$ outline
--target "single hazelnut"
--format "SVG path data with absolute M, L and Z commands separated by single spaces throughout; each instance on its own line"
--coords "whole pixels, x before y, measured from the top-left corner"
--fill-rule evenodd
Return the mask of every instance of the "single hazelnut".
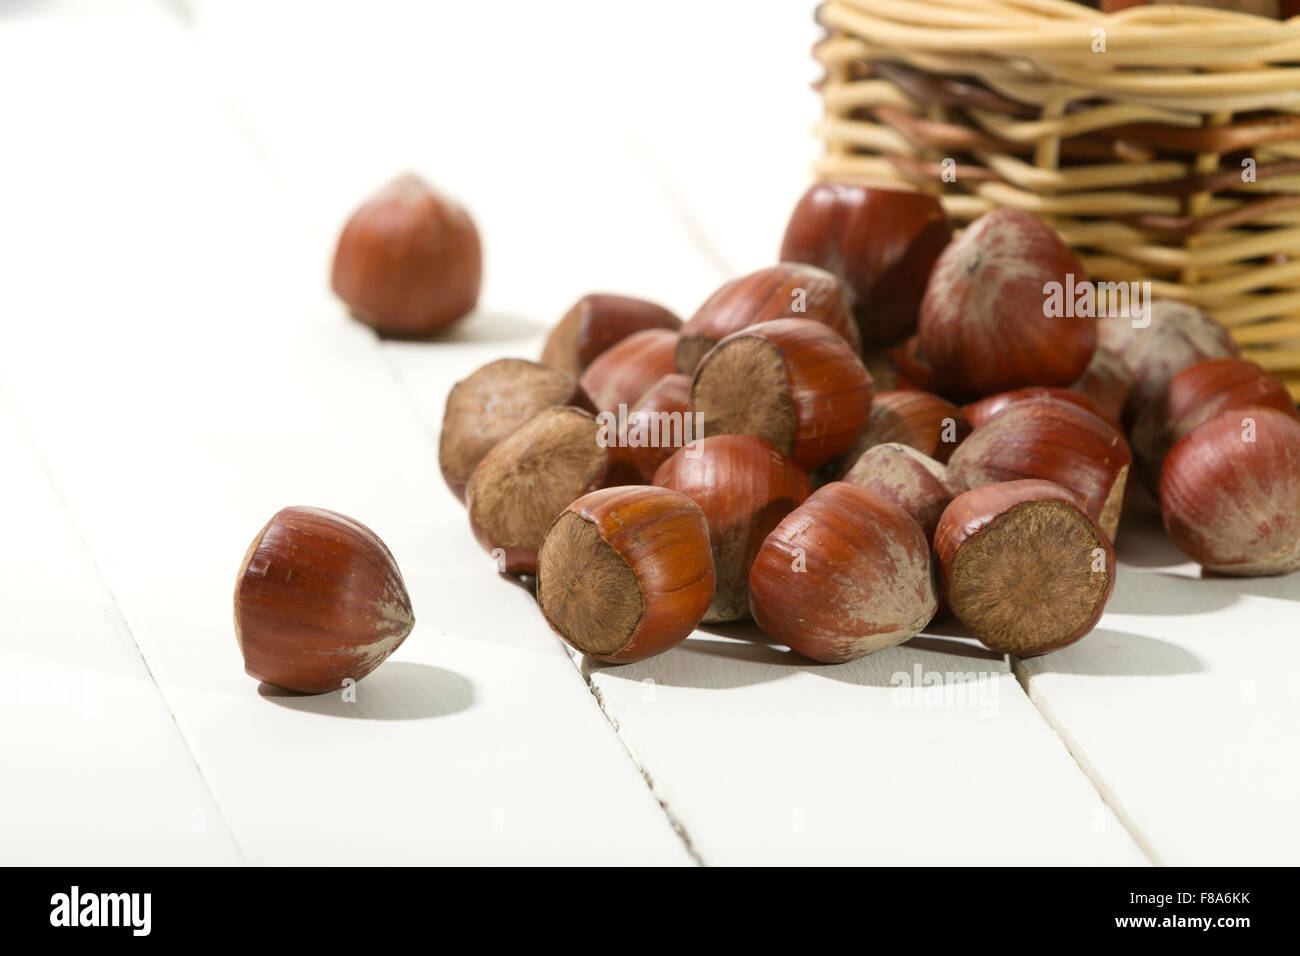
M 537 550 L 550 523 L 571 502 L 603 484 L 608 466 L 608 454 L 598 441 L 599 425 L 589 412 L 573 407 L 553 407 L 544 409 L 493 447 L 474 470 L 467 484 L 467 505 L 472 529 L 483 547 L 498 558 L 500 570 L 513 573 L 536 573 Z
M 918 332 L 920 350 L 933 369 L 944 394 L 965 401 L 1030 385 L 1068 386 L 1085 371 L 1097 346 L 1096 318 L 1054 313 L 1046 290 L 1053 284 L 1061 290 L 1088 282 L 1082 264 L 1057 234 L 1032 215 L 1002 207 L 980 217 L 946 248 L 937 261 L 921 304 Z
M 656 328 L 634 333 L 602 352 L 583 372 L 579 381 L 598 411 L 617 413 L 620 405 L 631 406 L 664 376 L 676 373 L 675 354 L 677 334 L 671 330 Z
M 1051 398 L 1039 398 L 1012 403 L 973 432 L 954 453 L 948 463 L 950 474 L 969 490 L 994 483 L 1034 478 L 1053 482 L 1074 493 L 1087 512 L 1113 540 L 1118 527 L 1125 486 L 1132 457 L 1123 435 L 1103 420 L 1075 404 Z
M 609 488 L 589 494 L 569 504 L 549 528 L 540 549 L 537 572 L 537 599 L 548 624 L 578 651 L 609 663 L 633 662 L 662 652 L 683 641 L 695 629 L 712 600 L 715 583 L 706 519 L 698 505 L 685 495 L 660 487 L 638 486 Z
M 835 330 L 857 355 L 862 351 L 857 325 L 847 303 L 847 289 L 838 277 L 821 269 L 797 263 L 781 263 L 728 282 L 715 292 L 682 327 L 677 345 L 676 370 L 684 374 L 692 374 L 705 354 L 723 338 L 749 326 L 781 318 L 799 318 L 820 323 Z
M 606 480 L 611 484 L 650 484 L 657 469 L 679 449 L 698 439 L 690 409 L 691 377 L 678 374 L 670 374 L 663 377 L 644 394 L 628 412 L 626 426 L 609 449 L 611 460 L 611 476 Z
M 481 278 L 481 251 L 478 233 L 468 214 L 450 198 L 440 194 L 414 175 L 400 176 L 358 209 L 347 222 L 339 238 L 332 269 L 332 289 L 359 320 L 381 332 L 401 336 L 420 336 L 439 330 L 471 312 L 477 303 Z
M 867 489 L 900 507 L 916 521 L 928 540 L 932 541 L 939 518 L 952 499 L 964 490 L 949 474 L 944 464 L 905 444 L 892 442 L 872 446 L 859 456 L 843 478 L 845 482 Z
M 782 319 L 751 326 L 724 338 L 701 362 L 692 387 L 692 410 L 703 415 L 703 434 L 752 434 L 763 438 L 805 470 L 812 471 L 849 451 L 868 420 L 872 399 L 872 379 L 856 354 L 836 332 L 817 322 L 800 319 Z
M 1096 404 L 1087 394 L 1077 390 L 1055 387 L 1034 386 L 991 395 L 963 407 L 962 411 L 972 427 L 978 428 L 1009 405 L 1019 401 L 1044 398 L 1052 398 L 1074 404 L 1103 419 L 1104 417 Z
M 905 444 L 941 462 L 946 462 L 957 447 L 972 432 L 971 424 L 963 411 L 950 402 L 932 393 L 910 389 L 875 392 L 868 421 L 848 455 L 850 464 L 872 446 L 893 442 Z
M 414 616 L 404 581 L 391 552 L 373 531 L 349 517 L 324 509 L 291 506 L 276 513 L 254 538 L 239 569 L 234 595 L 234 630 L 249 676 L 272 685 L 304 693 L 317 694 L 340 689 L 345 680 L 359 681 L 376 668 L 400 645 L 413 628 Z
M 568 311 L 550 333 L 541 356 L 542 363 L 578 376 L 603 352 L 632 334 L 649 329 L 664 329 L 675 332 L 681 328 L 681 320 L 670 311 L 652 302 L 627 296 L 597 293 L 584 296 Z
M 1300 570 L 1300 423 L 1291 415 L 1272 408 L 1246 407 L 1224 410 L 1186 433 L 1165 457 L 1159 489 L 1164 525 L 1177 546 L 1209 571 L 1234 576 L 1278 575 Z
M 915 331 L 919 306 L 926 282 L 939 255 L 952 238 L 952 226 L 937 198 L 923 192 L 836 182 L 821 182 L 810 187 L 797 204 L 785 232 L 780 258 L 784 261 L 805 263 L 831 271 L 843 279 L 849 289 L 850 301 L 863 345 L 868 348 L 901 342 Z
M 749 617 L 748 578 L 758 548 L 782 518 L 806 499 L 813 489 L 806 473 L 762 438 L 749 435 L 719 435 L 703 438 L 693 447 L 679 450 L 657 470 L 653 483 L 685 494 L 700 506 L 706 517 L 717 582 L 716 592 L 703 620 L 709 622 L 740 620 Z
M 453 386 L 447 398 L 440 432 L 439 458 L 442 474 L 448 486 L 461 501 L 465 501 L 465 487 L 471 473 L 491 448 L 543 409 L 552 406 L 572 405 L 593 410 L 590 400 L 571 374 L 537 363 L 520 359 L 502 359 L 487 364 Z
M 1222 411 L 1252 406 L 1273 408 L 1295 418 L 1300 416 L 1285 385 L 1253 362 L 1237 358 L 1210 359 L 1191 365 L 1175 374 L 1164 391 L 1143 406 L 1139 411 L 1130 434 L 1131 445 L 1142 481 L 1153 493 L 1157 491 L 1164 459 L 1171 447 L 1188 432 Z
M 1143 406 L 1163 393 L 1172 377 L 1184 368 L 1208 359 L 1237 357 L 1238 349 L 1227 330 L 1204 312 L 1188 304 L 1167 300 L 1157 300 L 1149 306 L 1145 320 L 1135 325 L 1132 319 L 1114 317 L 1102 319 L 1099 324 L 1099 345 L 1117 356 L 1131 375 L 1133 382 L 1126 401 L 1124 419 L 1126 425 L 1132 425 Z
M 977 639 L 995 651 L 1023 656 L 1036 655 L 1071 644 L 1095 628 L 1114 589 L 1115 559 L 1110 538 L 1081 507 L 1072 491 L 1043 480 L 1019 480 L 983 486 L 958 495 L 941 516 L 934 541 L 942 592 L 948 606 Z
M 904 510 L 884 498 L 856 485 L 835 481 L 818 490 L 782 520 L 762 544 L 749 575 L 750 602 L 753 619 L 765 633 L 808 658 L 827 663 L 843 663 L 904 642 L 921 631 L 936 613 L 937 603 L 931 571 L 930 545 L 920 527 Z
M 1093 402 L 1100 416 L 1118 428 L 1123 427 L 1123 412 L 1133 381 L 1132 375 L 1119 357 L 1109 349 L 1099 346 L 1083 375 L 1070 387 L 1088 396 Z

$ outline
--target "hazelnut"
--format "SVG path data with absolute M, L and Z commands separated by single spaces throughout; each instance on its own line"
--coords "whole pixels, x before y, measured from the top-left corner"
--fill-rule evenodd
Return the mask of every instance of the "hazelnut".
M 973 429 L 962 409 L 937 395 L 924 391 L 906 389 L 875 392 L 868 421 L 849 454 L 850 463 L 872 446 L 893 442 L 905 444 L 941 462 L 946 462 L 953 452 Z
M 661 487 L 613 487 L 581 497 L 563 510 L 546 533 L 538 558 L 537 599 L 548 624 L 577 650 L 609 663 L 634 662 L 664 651 L 684 640 L 697 626 L 713 598 L 715 580 L 705 516 L 697 504 L 684 495 Z
M 819 182 L 808 189 L 795 208 L 785 232 L 780 258 L 784 261 L 807 263 L 832 272 L 845 281 L 863 346 L 869 348 L 901 342 L 915 331 L 922 293 L 935 262 L 952 237 L 952 226 L 937 198 L 921 192 L 836 182 Z
M 1099 324 L 1099 345 L 1116 355 L 1131 375 L 1133 382 L 1126 402 L 1124 424 L 1133 424 L 1142 407 L 1163 393 L 1172 377 L 1184 368 L 1206 359 L 1236 357 L 1238 350 L 1227 330 L 1202 311 L 1186 304 L 1167 300 L 1157 300 L 1149 307 L 1146 325 L 1135 326 L 1131 319 L 1105 318 Z
M 632 334 L 649 329 L 664 329 L 675 332 L 681 327 L 681 321 L 674 313 L 652 302 L 627 296 L 608 294 L 590 294 L 581 298 L 564 316 L 549 334 L 541 356 L 542 363 L 579 376 L 600 354 Z
M 439 441 L 439 462 L 444 479 L 457 498 L 464 502 L 466 483 L 477 464 L 500 441 L 543 409 L 552 406 L 567 404 L 591 409 L 591 402 L 571 374 L 533 362 L 520 359 L 502 359 L 487 364 L 453 386 L 445 406 Z
M 1176 545 L 1206 569 L 1229 576 L 1281 575 L 1300 569 L 1300 424 L 1293 415 L 1270 408 L 1249 406 L 1224 410 L 1189 431 L 1172 447 L 1164 462 L 1159 489 L 1164 524 Z
M 706 517 L 717 582 L 716 592 L 703 620 L 709 622 L 741 620 L 749 616 L 748 587 L 749 572 L 760 545 L 781 519 L 810 495 L 812 488 L 807 474 L 764 439 L 749 435 L 719 435 L 703 438 L 694 448 L 677 450 L 656 472 L 653 483 L 686 494 L 700 506 Z
M 1164 392 L 1145 404 L 1139 411 L 1131 432 L 1131 444 L 1142 481 L 1153 493 L 1157 491 L 1164 459 L 1169 449 L 1184 435 L 1221 411 L 1252 406 L 1274 408 L 1294 418 L 1300 418 L 1286 386 L 1254 363 L 1243 359 L 1226 358 L 1203 361 L 1187 367 L 1173 376 Z
M 607 452 L 598 442 L 599 425 L 589 412 L 573 407 L 547 407 L 494 446 L 473 471 L 467 486 L 467 505 L 472 529 L 485 550 L 498 555 L 500 570 L 513 573 L 536 573 L 537 550 L 550 523 L 571 501 L 603 485 L 608 467 Z
M 972 427 L 979 427 L 1008 406 L 1016 402 L 1034 399 L 1051 398 L 1074 404 L 1103 419 L 1104 417 L 1095 402 L 1086 394 L 1077 390 L 1055 387 L 1034 386 L 995 394 L 963 407 L 962 411 Z
M 692 374 L 705 354 L 722 339 L 746 327 L 771 320 L 790 317 L 817 322 L 835 330 L 855 354 L 861 353 L 861 343 L 856 323 L 847 304 L 847 289 L 839 278 L 821 269 L 797 263 L 783 263 L 757 271 L 727 283 L 717 290 L 683 326 L 677 346 L 676 372 Z
M 340 234 L 332 269 L 332 289 L 359 320 L 381 332 L 401 336 L 421 336 L 443 328 L 472 311 L 477 303 L 481 277 L 481 251 L 478 233 L 468 214 L 457 203 L 438 193 L 415 175 L 401 176 L 355 211 Z
M 885 443 L 869 448 L 860 455 L 844 477 L 845 482 L 867 489 L 900 507 L 916 521 L 928 540 L 932 540 L 940 516 L 955 496 L 964 490 L 951 478 L 945 465 L 912 447 L 899 443 Z
M 373 531 L 349 517 L 324 509 L 291 506 L 276 513 L 254 538 L 240 566 L 234 593 L 234 631 L 250 677 L 290 690 L 314 694 L 340 689 L 345 680 L 359 681 L 376 668 L 403 642 L 415 623 L 405 583 L 390 551 Z
M 620 405 L 631 406 L 664 376 L 675 373 L 675 350 L 678 335 L 669 329 L 648 329 L 630 335 L 601 353 L 582 374 L 579 381 L 598 411 L 617 413 Z
M 999 482 L 1033 478 L 1054 482 L 1074 493 L 1087 512 L 1112 539 L 1117 531 L 1131 457 L 1126 441 L 1115 428 L 1077 405 L 1052 398 L 1039 398 L 1012 403 L 974 432 L 954 453 L 949 462 L 949 473 L 966 488 L 972 489 Z
M 977 639 L 995 651 L 1023 656 L 1038 655 L 1074 642 L 1095 628 L 1114 589 L 1115 560 L 1110 538 L 1082 508 L 1073 493 L 1046 480 L 1021 480 L 983 486 L 958 495 L 941 516 L 934 541 L 942 592 L 948 606 Z
M 856 354 L 836 332 L 817 322 L 800 319 L 782 319 L 751 326 L 724 338 L 701 362 L 692 387 L 692 410 L 703 415 L 703 434 L 751 434 L 767 439 L 776 449 L 809 472 L 848 452 L 869 418 L 872 396 L 872 379 Z
M 930 564 L 930 545 L 920 527 L 904 510 L 884 498 L 856 485 L 835 481 L 818 490 L 780 522 L 760 547 L 749 576 L 750 602 L 753 619 L 765 633 L 808 658 L 827 663 L 842 663 L 902 643 L 921 631 L 934 616 L 937 605 Z
M 1097 342 L 1097 322 L 1091 317 L 1049 314 L 1047 289 L 1050 282 L 1063 289 L 1088 282 L 1083 267 L 1068 246 L 1052 230 L 1030 214 L 1003 208 L 987 213 L 969 226 L 938 258 L 921 304 L 918 332 L 920 351 L 931 365 L 944 393 L 965 401 L 1030 385 L 1068 386 L 1082 375 L 1092 358 Z

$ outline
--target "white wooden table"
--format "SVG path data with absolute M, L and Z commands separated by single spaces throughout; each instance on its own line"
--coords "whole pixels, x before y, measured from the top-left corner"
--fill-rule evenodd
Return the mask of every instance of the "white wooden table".
M 812 667 L 741 627 L 704 632 L 660 658 L 616 669 L 574 658 L 548 630 L 528 594 L 497 577 L 439 476 L 434 442 L 449 384 L 495 356 L 537 354 L 544 328 L 580 293 L 600 289 L 650 296 L 686 315 L 723 279 L 769 262 L 815 155 L 811 4 L 531 2 L 338 4 L 200 0 L 12 3 L 0 4 L 0 485 L 6 507 L 0 563 L 0 863 L 963 863 L 1202 864 L 1299 862 L 1300 578 L 1207 581 L 1164 540 L 1150 513 L 1134 515 L 1121 534 L 1122 577 L 1100 629 L 1076 646 L 1029 662 L 1009 662 L 944 629 L 850 665 Z M 230 624 L 233 577 L 247 542 L 273 511 L 289 503 L 322 505 L 360 517 L 392 546 L 409 584 L 419 623 L 395 657 L 357 687 L 358 701 L 264 695 L 244 673 Z M 360 197 L 410 167 L 466 202 L 486 239 L 483 308 L 440 344 L 388 344 L 347 318 L 326 287 L 336 229 Z M 921 694 L 899 685 L 917 679 L 950 682 Z

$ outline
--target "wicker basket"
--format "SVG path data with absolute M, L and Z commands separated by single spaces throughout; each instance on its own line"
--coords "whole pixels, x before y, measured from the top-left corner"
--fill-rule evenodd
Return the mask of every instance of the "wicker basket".
M 1281 377 L 1300 399 L 1300 17 L 1286 22 L 1205 8 L 1161 3 L 1108 15 L 1072 0 L 827 0 L 818 13 L 829 34 L 815 52 L 825 67 L 823 137 L 828 148 L 817 169 L 822 178 L 902 181 L 940 196 L 955 222 L 962 224 L 999 205 L 1039 214 L 1075 248 L 1094 280 L 1151 281 L 1153 295 L 1187 301 L 1205 309 L 1231 328 L 1246 356 Z

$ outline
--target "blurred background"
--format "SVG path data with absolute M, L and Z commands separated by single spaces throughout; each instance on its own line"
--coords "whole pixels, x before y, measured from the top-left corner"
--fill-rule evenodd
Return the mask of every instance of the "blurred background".
M 0 77 L 9 92 L 0 107 L 8 142 L 1 159 L 7 190 L 41 193 L 60 183 L 48 209 L 96 216 L 82 189 L 112 190 L 111 168 L 120 161 L 157 187 L 151 196 L 132 182 L 129 195 L 141 221 L 154 219 L 156 206 L 180 216 L 197 209 L 188 193 L 209 188 L 192 156 L 215 134 L 208 120 L 214 105 L 237 134 L 261 182 L 232 162 L 225 173 L 251 191 L 270 187 L 306 232 L 304 251 L 319 263 L 322 288 L 336 231 L 354 204 L 404 169 L 412 169 L 461 200 L 476 219 L 486 244 L 484 309 L 551 322 L 580 294 L 597 287 L 666 299 L 665 305 L 689 313 L 725 273 L 758 267 L 773 259 L 787 214 L 807 182 L 818 147 L 809 131 L 820 110 L 810 84 L 818 76 L 809 51 L 817 35 L 811 2 L 746 3 L 741 0 L 632 4 L 577 0 L 466 2 L 310 2 L 299 0 L 0 0 Z M 16 267 L 33 238 L 2 230 L 4 260 Z M 676 232 L 681 225 L 691 244 L 655 244 L 654 236 Z M 166 149 L 139 134 L 139 123 L 154 123 Z

